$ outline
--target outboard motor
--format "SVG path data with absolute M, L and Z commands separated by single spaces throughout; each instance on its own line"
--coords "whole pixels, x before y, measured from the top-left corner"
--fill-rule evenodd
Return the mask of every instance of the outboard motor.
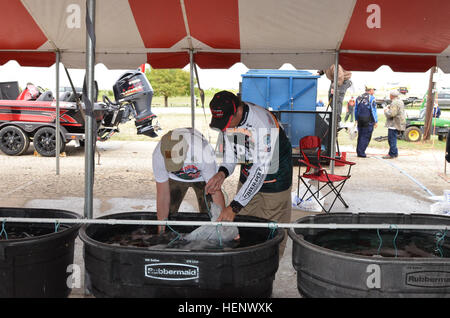
M 118 80 L 113 87 L 114 96 L 115 96 L 116 103 L 127 103 L 131 105 L 131 111 L 135 119 L 135 123 L 137 130 L 137 134 L 143 134 L 152 137 L 157 137 L 156 131 L 160 127 L 152 125 L 152 122 L 157 116 L 151 112 L 151 103 L 153 95 L 153 90 L 145 75 L 139 71 L 129 71 L 122 75 Z

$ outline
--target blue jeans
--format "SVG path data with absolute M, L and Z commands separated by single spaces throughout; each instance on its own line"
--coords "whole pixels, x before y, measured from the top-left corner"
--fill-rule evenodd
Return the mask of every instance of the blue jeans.
M 370 142 L 374 128 L 374 124 L 373 122 L 368 124 L 369 125 L 364 127 L 358 126 L 358 133 L 357 146 L 356 151 L 357 149 L 357 155 L 361 157 L 366 157 L 366 156 L 365 152 Z
M 388 142 L 390 147 L 388 155 L 392 157 L 397 157 L 398 155 L 397 140 L 398 130 L 394 129 L 388 129 Z

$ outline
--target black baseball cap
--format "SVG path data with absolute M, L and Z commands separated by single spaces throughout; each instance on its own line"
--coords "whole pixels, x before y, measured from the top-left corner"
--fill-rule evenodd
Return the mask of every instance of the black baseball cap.
M 210 103 L 210 107 L 212 118 L 210 125 L 211 128 L 217 128 L 223 131 L 229 127 L 231 119 L 236 112 L 238 107 L 240 103 L 239 98 L 234 94 L 228 91 L 220 91 L 214 95 Z

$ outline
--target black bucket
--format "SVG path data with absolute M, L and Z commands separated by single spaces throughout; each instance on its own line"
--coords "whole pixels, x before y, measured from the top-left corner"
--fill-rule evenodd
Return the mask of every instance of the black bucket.
M 69 295 L 71 291 L 66 282 L 69 275 L 67 271 L 68 266 L 73 263 L 74 253 L 74 241 L 77 236 L 80 225 L 71 224 L 21 223 L 5 222 L 4 227 L 7 233 L 2 235 L 0 242 L 0 297 L 8 298 L 17 297 L 23 298 L 28 297 L 36 298 L 41 297 L 61 298 Z M 0 208 L 0 222 L 2 217 L 39 218 L 58 218 L 63 223 L 63 219 L 74 219 L 79 218 L 78 214 L 67 211 L 47 209 L 15 208 Z
M 284 231 L 274 231 L 268 228 L 239 228 L 240 242 L 254 242 L 233 248 L 189 250 L 180 248 L 160 249 L 150 249 L 142 247 L 117 246 L 101 242 L 105 236 L 143 227 L 136 225 L 90 225 L 81 227 L 80 237 L 84 244 L 85 269 L 89 280 L 86 284 L 95 297 L 125 297 L 186 298 L 201 297 L 205 298 L 226 297 L 271 297 L 272 286 L 279 264 L 279 245 L 284 237 Z M 156 213 L 146 212 L 135 212 L 109 215 L 101 218 L 116 219 L 156 220 Z M 196 213 L 177 213 L 169 217 L 170 220 L 181 221 L 209 221 L 208 215 Z M 237 215 L 235 222 L 268 222 L 263 219 Z M 197 226 L 172 226 L 172 230 L 182 233 L 192 232 Z M 156 226 L 147 226 L 152 232 L 156 234 Z
M 411 297 L 450 297 L 450 233 L 434 230 L 396 230 L 395 225 L 405 224 L 450 225 L 450 217 L 420 214 L 380 213 L 363 213 L 359 214 L 343 213 L 332 213 L 300 218 L 296 223 L 331 224 L 391 224 L 391 228 L 382 230 L 338 229 L 290 229 L 289 234 L 293 241 L 293 264 L 297 272 L 297 286 L 300 293 L 306 297 Z

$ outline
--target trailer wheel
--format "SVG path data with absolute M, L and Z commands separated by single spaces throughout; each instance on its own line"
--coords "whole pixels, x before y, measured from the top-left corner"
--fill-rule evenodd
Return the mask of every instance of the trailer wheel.
M 43 127 L 38 130 L 34 135 L 33 144 L 36 150 L 41 156 L 48 157 L 55 156 L 56 150 L 56 130 L 52 127 Z M 60 142 L 60 152 L 63 152 L 65 148 L 65 143 L 61 137 Z
M 406 129 L 405 132 L 404 137 L 405 135 L 405 140 L 411 142 L 416 142 L 420 141 L 422 137 L 422 133 L 420 129 L 416 126 L 411 126 Z
M 17 156 L 22 154 L 28 149 L 30 142 L 28 135 L 21 129 L 15 126 L 8 126 L 0 129 L 0 150 L 6 154 L 13 156 Z

